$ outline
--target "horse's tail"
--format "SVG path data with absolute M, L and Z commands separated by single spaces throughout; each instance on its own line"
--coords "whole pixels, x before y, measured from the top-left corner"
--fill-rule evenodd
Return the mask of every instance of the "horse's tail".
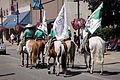
M 72 41 L 71 40 L 71 44 L 70 53 L 70 60 L 71 62 L 74 61 L 75 54 L 76 46 L 74 42 Z
M 61 57 L 61 62 L 63 71 L 67 70 L 66 69 L 66 54 L 64 52 Z

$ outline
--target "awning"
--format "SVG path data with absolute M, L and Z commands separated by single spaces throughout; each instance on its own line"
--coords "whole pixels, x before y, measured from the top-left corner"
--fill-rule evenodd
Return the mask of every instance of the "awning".
M 3 26 L 6 28 L 8 28 L 15 27 L 17 23 L 17 15 L 12 15 L 8 16 L 6 20 L 3 22 Z M 30 23 L 30 11 L 25 11 L 27 12 L 20 13 L 19 16 L 19 22 L 21 25 L 25 25 L 29 23 Z

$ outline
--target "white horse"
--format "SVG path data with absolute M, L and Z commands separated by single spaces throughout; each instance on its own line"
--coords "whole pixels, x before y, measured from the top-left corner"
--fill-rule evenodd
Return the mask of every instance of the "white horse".
M 104 56 L 105 42 L 101 37 L 97 36 L 92 36 L 94 37 L 89 38 L 89 45 L 88 46 L 90 50 L 90 57 L 89 61 L 90 73 L 93 73 L 94 67 L 94 63 L 96 59 L 96 61 L 97 62 L 101 64 L 101 73 L 99 74 L 103 74 L 103 70 Z M 87 46 L 85 44 L 84 49 L 85 49 L 86 53 L 84 54 L 85 56 L 89 55 L 89 51 L 86 51 L 87 50 Z M 87 65 L 87 59 L 86 61 L 87 57 L 85 57 L 85 61 L 86 65 Z M 95 56 L 96 58 L 95 60 Z M 81 49 L 82 49 L 82 48 L 81 47 Z M 87 67 L 88 67 L 89 66 L 87 66 Z
M 96 57 L 96 61 L 101 64 L 101 73 L 100 74 L 104 73 L 103 72 L 103 69 L 104 57 L 105 43 L 105 42 L 101 37 L 97 36 L 94 36 L 90 38 L 89 41 L 90 54 L 91 52 L 90 56 L 91 54 L 91 66 L 90 73 L 93 73 L 94 65 L 94 59 L 95 61 L 94 56 L 97 56 Z M 95 55 L 95 54 L 96 54 L 97 55 Z

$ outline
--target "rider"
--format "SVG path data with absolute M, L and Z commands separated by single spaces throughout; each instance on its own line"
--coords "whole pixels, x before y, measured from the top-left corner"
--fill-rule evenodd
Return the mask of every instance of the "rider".
M 55 33 L 52 27 L 49 35 L 49 37 L 50 41 L 54 41 L 56 38 L 55 37 Z
M 41 28 L 41 24 L 38 28 L 37 26 L 37 30 L 35 31 L 35 35 L 34 36 L 36 40 L 43 39 L 45 38 L 45 34 L 43 30 Z
M 68 30 L 69 40 L 71 40 L 72 34 L 69 26 Z
M 25 30 L 23 34 L 23 38 L 25 39 L 25 43 L 28 39 L 33 39 L 34 32 L 33 29 L 33 25 L 31 24 L 29 24 L 25 26 Z

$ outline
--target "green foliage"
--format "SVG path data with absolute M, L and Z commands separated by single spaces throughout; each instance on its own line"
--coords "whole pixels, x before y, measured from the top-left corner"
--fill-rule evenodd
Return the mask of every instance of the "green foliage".
M 111 28 L 103 27 L 105 28 L 100 28 L 102 29 L 98 32 L 98 36 L 99 35 L 104 39 L 107 41 L 110 37 L 111 36 L 115 36 L 115 34 L 118 38 L 120 35 L 120 27 L 115 28 Z

